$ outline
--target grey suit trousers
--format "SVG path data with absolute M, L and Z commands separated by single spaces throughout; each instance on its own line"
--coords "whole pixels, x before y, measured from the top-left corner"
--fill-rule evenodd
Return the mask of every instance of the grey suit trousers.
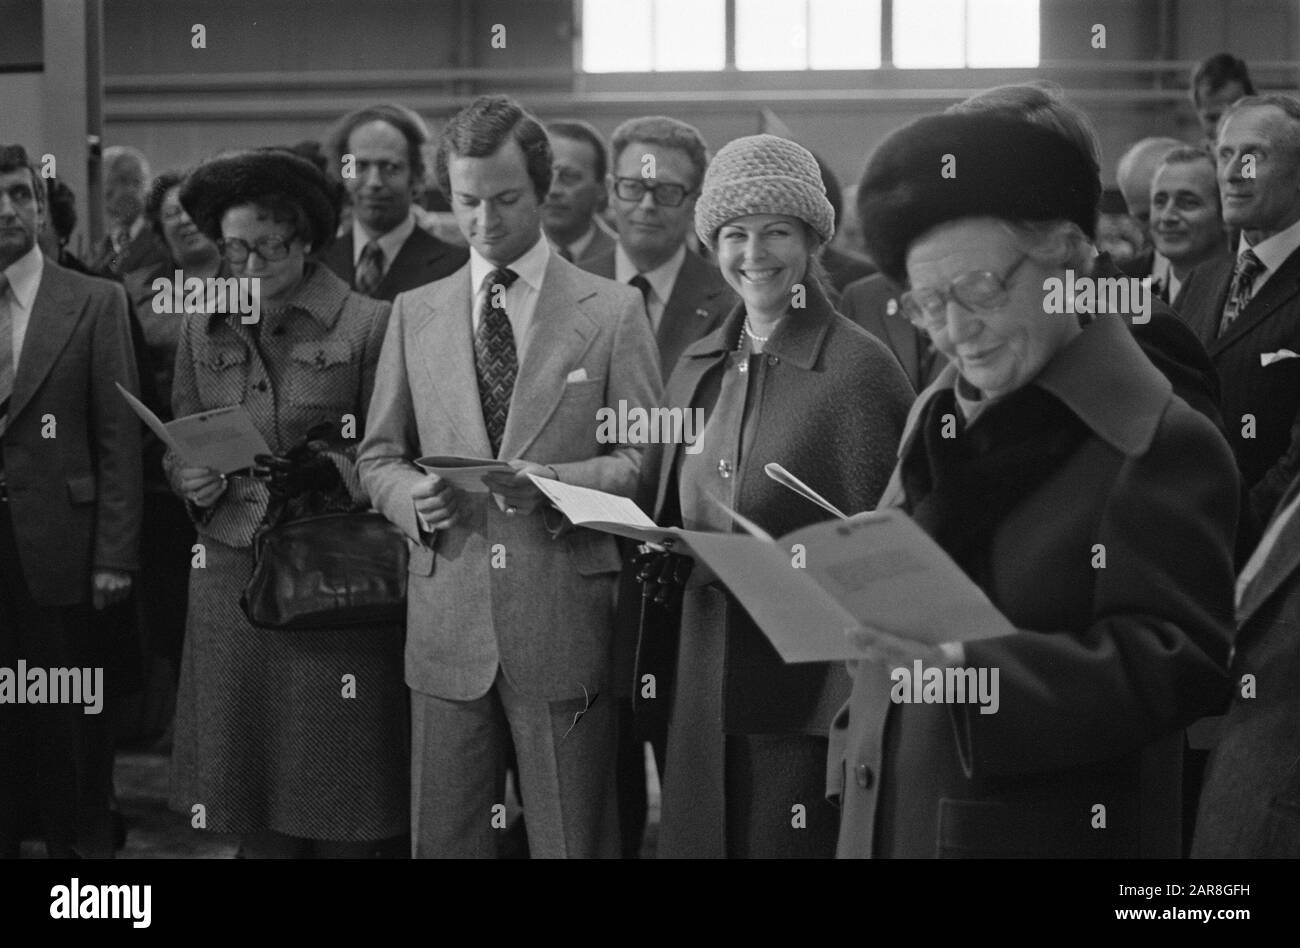
M 619 851 L 614 789 L 615 705 L 611 695 L 599 694 L 568 701 L 549 702 L 523 697 L 499 670 L 494 684 L 483 697 L 466 701 L 447 700 L 412 690 L 412 852 L 414 858 L 496 858 L 504 832 L 505 768 L 507 741 L 514 741 L 530 853 L 535 858 L 617 858 Z

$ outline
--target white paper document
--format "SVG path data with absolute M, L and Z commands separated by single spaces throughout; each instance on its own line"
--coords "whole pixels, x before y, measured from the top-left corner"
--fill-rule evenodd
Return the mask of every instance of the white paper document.
M 189 466 L 209 468 L 225 475 L 253 466 L 255 455 L 272 453 L 244 405 L 235 405 L 201 412 L 164 423 L 143 403 L 117 382 L 119 391 L 139 417 L 169 448 Z
M 1015 628 L 938 545 L 901 510 L 887 509 L 805 527 L 774 541 L 752 536 L 657 527 L 630 499 L 537 477 L 532 480 L 574 524 L 653 543 L 673 537 L 710 568 L 742 604 L 786 662 L 834 661 L 858 657 L 846 633 L 863 625 L 932 645 L 976 640 L 1014 633 Z
M 417 459 L 415 463 L 428 473 L 434 474 L 465 491 L 473 493 L 489 493 L 489 489 L 483 481 L 484 475 L 493 472 L 509 472 L 513 470 L 507 462 L 494 459 L 482 459 L 453 456 L 429 456 Z

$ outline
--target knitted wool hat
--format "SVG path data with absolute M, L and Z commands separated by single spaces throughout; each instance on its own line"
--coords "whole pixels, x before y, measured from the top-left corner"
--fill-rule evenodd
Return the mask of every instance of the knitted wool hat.
M 281 195 L 302 207 L 313 232 L 313 250 L 319 250 L 331 241 L 337 225 L 337 216 L 330 186 L 324 175 L 309 161 L 283 149 L 263 149 L 231 153 L 204 162 L 187 176 L 179 194 L 180 202 L 200 230 L 214 241 L 221 239 L 221 219 L 227 209 L 272 194 Z
M 968 217 L 993 217 L 1011 221 L 1073 220 L 1090 239 L 1094 236 L 1101 188 L 1097 170 L 1090 157 L 1060 134 L 1027 122 L 987 113 L 951 113 L 920 118 L 890 135 L 870 157 L 860 185 L 857 201 L 862 214 L 863 239 L 869 255 L 886 276 L 902 285 L 906 280 L 906 254 L 915 241 L 940 224 Z
M 827 198 L 816 160 L 808 150 L 794 142 L 767 133 L 734 139 L 719 150 L 707 168 L 695 210 L 696 233 L 705 245 L 715 248 L 717 232 L 728 221 L 751 214 L 782 214 L 803 220 L 817 233 L 822 242 L 829 242 L 834 232 L 834 212 Z

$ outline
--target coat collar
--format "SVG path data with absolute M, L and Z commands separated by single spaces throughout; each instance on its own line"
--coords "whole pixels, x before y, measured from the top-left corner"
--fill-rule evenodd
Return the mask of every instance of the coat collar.
M 348 286 L 323 264 L 310 260 L 306 264 L 304 278 L 280 315 L 272 318 L 281 318 L 292 310 L 303 312 L 317 322 L 327 332 L 333 329 L 351 291 Z M 223 322 L 229 323 L 238 322 L 238 314 L 214 313 L 209 316 L 208 329 L 209 334 Z M 218 275 L 226 278 L 230 273 L 224 272 Z
M 778 356 L 784 361 L 804 369 L 810 369 L 817 363 L 831 325 L 837 315 L 825 293 L 815 279 L 808 279 L 804 285 L 807 290 L 804 311 L 793 313 L 783 321 L 764 346 L 764 353 Z M 711 359 L 736 348 L 746 312 L 743 300 L 737 302 L 718 328 L 688 347 L 683 354 L 683 359 Z

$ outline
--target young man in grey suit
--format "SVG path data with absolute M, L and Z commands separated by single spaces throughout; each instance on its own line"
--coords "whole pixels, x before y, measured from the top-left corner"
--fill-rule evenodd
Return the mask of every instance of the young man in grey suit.
M 35 803 L 50 856 L 107 857 L 113 855 L 109 812 L 113 746 L 104 700 L 104 667 L 112 677 L 115 662 L 101 630 L 94 628 L 93 613 L 126 599 L 137 567 L 142 495 L 141 426 L 114 383 L 139 395 L 125 292 L 119 284 L 69 271 L 44 258 L 36 241 L 45 213 L 43 183 L 22 146 L 0 145 L 0 666 L 25 690 L 36 670 L 83 669 L 73 701 L 54 704 L 48 690 L 33 704 L 15 704 L 12 692 L 0 706 L 0 858 L 17 855 L 27 803 Z
M 398 104 L 380 104 L 352 112 L 340 119 L 330 135 L 329 148 L 352 202 L 352 230 L 335 240 L 321 255 L 322 262 L 358 292 L 376 299 L 392 301 L 397 294 L 448 276 L 466 262 L 467 250 L 442 241 L 417 226 L 412 206 L 422 187 L 426 172 L 421 149 L 430 137 L 426 126 L 417 114 Z
M 395 299 L 359 459 L 362 480 L 373 502 L 410 539 L 407 681 L 412 690 L 413 750 L 412 802 L 413 850 L 416 857 L 494 857 L 503 826 L 503 760 L 511 743 L 516 752 L 531 853 L 543 857 L 616 856 L 613 786 L 614 715 L 609 691 L 614 593 L 620 559 L 612 536 L 574 527 L 547 504 L 527 474 L 630 496 L 635 487 L 644 446 L 598 440 L 598 411 L 656 406 L 662 390 L 653 338 L 636 292 L 584 273 L 552 252 L 540 229 L 540 208 L 551 181 L 551 150 L 542 126 L 509 98 L 485 95 L 457 114 L 443 130 L 437 153 L 437 178 L 472 249 L 470 262 L 450 277 Z M 507 460 L 512 470 L 485 477 L 490 493 L 468 493 L 414 465 L 423 454 Z

